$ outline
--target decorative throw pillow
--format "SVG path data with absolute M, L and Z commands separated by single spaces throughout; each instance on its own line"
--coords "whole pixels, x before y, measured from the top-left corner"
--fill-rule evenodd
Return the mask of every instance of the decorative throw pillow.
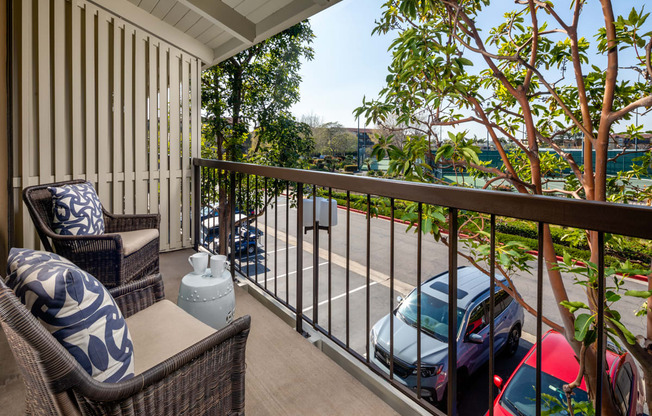
M 104 233 L 105 227 L 101 203 L 91 183 L 87 182 L 82 184 L 65 185 L 61 187 L 48 187 L 49 191 L 52 193 L 53 205 L 53 231 L 58 234 L 67 235 L 99 235 Z
M 7 284 L 32 313 L 73 356 L 90 375 L 99 381 L 108 382 L 117 382 L 134 376 L 133 345 L 125 320 L 112 297 L 103 286 L 92 276 L 79 268 L 71 262 L 53 253 L 23 249 L 12 248 L 9 256 L 7 270 L 8 277 Z

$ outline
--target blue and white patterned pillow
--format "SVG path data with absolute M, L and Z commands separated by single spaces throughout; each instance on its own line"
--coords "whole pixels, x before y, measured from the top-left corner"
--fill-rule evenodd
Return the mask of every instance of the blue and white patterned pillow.
M 31 312 L 73 356 L 90 375 L 99 381 L 108 382 L 117 382 L 134 376 L 133 344 L 125 320 L 112 297 L 103 286 L 92 276 L 79 268 L 71 262 L 53 253 L 23 249 L 12 248 L 9 255 L 7 270 L 8 277 L 7 284 L 21 301 Z
M 59 187 L 48 187 L 49 191 L 52 193 L 53 207 L 53 231 L 58 234 L 65 235 L 99 235 L 104 233 L 105 227 L 101 203 L 91 183 L 87 182 L 82 184 L 66 185 Z

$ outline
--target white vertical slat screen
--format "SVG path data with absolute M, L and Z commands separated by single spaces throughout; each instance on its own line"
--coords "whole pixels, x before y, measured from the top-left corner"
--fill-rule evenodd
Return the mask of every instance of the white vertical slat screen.
M 166 203 L 169 199 L 169 148 L 168 115 L 169 106 L 168 73 L 168 50 L 162 45 L 159 46 L 159 60 L 158 64 L 159 70 L 159 113 L 159 137 L 160 147 L 159 154 L 160 190 L 159 195 L 160 199 L 161 235 L 161 241 L 165 241 L 169 243 L 169 219 L 170 213 Z
M 179 176 L 180 160 L 179 148 L 180 126 L 180 84 L 179 71 L 181 59 L 179 51 L 174 51 L 169 54 L 169 105 L 169 118 L 170 122 L 169 131 L 169 168 L 170 176 L 169 180 L 170 188 L 170 200 L 169 204 L 170 222 L 170 244 L 171 248 L 177 248 L 180 244 L 179 232 L 173 232 L 180 229 L 180 208 L 181 184 Z
M 94 183 L 104 207 L 116 214 L 161 213 L 161 250 L 168 250 L 193 246 L 190 225 L 192 180 L 191 157 L 198 154 L 201 122 L 200 63 L 198 58 L 170 45 L 148 32 L 84 0 L 37 0 L 17 3 L 14 19 L 16 46 L 13 53 L 19 68 L 13 81 L 18 92 L 14 146 L 19 155 L 13 175 L 17 244 L 26 247 L 41 247 L 31 221 L 20 199 L 20 192 L 25 186 L 82 178 Z
M 20 115 L 16 118 L 20 119 L 20 127 L 13 131 L 23 139 L 14 144 L 14 148 L 19 149 L 22 157 L 17 159 L 16 165 L 20 164 L 20 169 L 13 172 L 21 179 L 18 184 L 31 185 L 31 178 L 37 175 L 34 169 L 38 163 L 35 159 L 36 135 L 35 117 L 36 113 L 35 81 L 34 48 L 30 48 L 24 51 L 19 59 L 20 65 L 20 70 L 16 71 L 18 88 L 14 91 L 19 91 L 18 98 L 20 102 L 19 108 Z M 20 26 L 13 25 L 20 30 L 20 39 L 22 43 L 32 45 L 35 37 L 33 29 L 33 11 L 32 2 L 22 2 Z M 33 229 L 25 228 L 21 234 L 23 245 L 27 247 L 34 247 L 37 240 Z M 26 210 L 19 210 L 15 224 L 30 224 L 30 216 Z M 22 205 L 19 191 L 14 190 L 13 202 Z

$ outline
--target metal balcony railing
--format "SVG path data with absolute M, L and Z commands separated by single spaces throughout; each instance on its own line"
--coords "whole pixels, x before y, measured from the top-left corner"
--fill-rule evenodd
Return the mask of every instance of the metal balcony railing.
M 232 272 L 239 271 L 295 314 L 296 331 L 303 333 L 303 324 L 309 324 L 433 414 L 443 414 L 441 410 L 422 398 L 422 359 L 416 359 L 416 388 L 412 390 L 396 379 L 410 370 L 412 363 L 398 362 L 394 357 L 394 319 L 390 321 L 389 376 L 370 363 L 371 295 L 371 242 L 372 196 L 389 198 L 390 216 L 388 241 L 380 243 L 389 245 L 389 296 L 386 313 L 395 310 L 396 260 L 395 202 L 399 200 L 417 202 L 415 258 L 416 262 L 417 320 L 416 326 L 421 334 L 421 299 L 423 235 L 421 228 L 424 205 L 445 207 L 448 211 L 448 268 L 449 274 L 448 317 L 457 316 L 457 296 L 449 296 L 458 290 L 458 215 L 467 211 L 487 214 L 490 226 L 490 275 L 495 277 L 496 233 L 496 217 L 507 217 L 533 221 L 538 224 L 539 247 L 542 247 L 544 223 L 598 231 L 599 261 L 597 332 L 602 334 L 605 326 L 603 312 L 605 295 L 604 262 L 604 234 L 610 233 L 652 240 L 652 208 L 473 189 L 328 173 L 194 158 L 194 188 L 193 217 L 202 219 L 193 223 L 196 248 L 203 244 L 216 251 L 216 231 L 211 227 L 216 214 L 221 199 L 232 206 L 229 239 Z M 334 190 L 346 191 L 345 218 L 341 225 L 345 227 L 345 247 L 342 256 L 345 264 L 337 277 L 345 280 L 344 311 L 334 309 L 332 296 L 333 268 L 332 232 L 328 229 L 327 252 L 327 318 L 319 319 L 320 271 L 319 224 L 317 220 L 317 204 L 313 204 L 313 225 L 306 230 L 304 226 L 304 196 L 322 194 L 328 199 L 328 218 L 332 218 L 332 199 Z M 351 196 L 366 195 L 364 273 L 358 267 L 358 272 L 365 277 L 364 350 L 352 348 L 351 306 Z M 457 322 L 450 319 L 448 327 L 448 369 L 447 414 L 457 415 Z M 494 347 L 494 310 L 495 278 L 490 280 L 489 323 L 489 376 L 487 383 L 489 414 L 493 415 L 495 354 Z M 543 282 L 544 257 L 540 250 L 536 258 L 536 343 L 542 340 Z M 312 237 L 312 289 L 307 300 L 304 292 L 304 259 L 304 235 L 310 229 Z M 541 415 L 541 348 L 536 349 L 536 415 Z M 334 312 L 343 316 L 344 328 L 334 328 Z M 290 264 L 290 240 L 297 249 L 293 268 Z M 422 346 L 421 336 L 417 336 L 416 356 L 421 358 Z M 603 337 L 598 337 L 598 351 L 605 351 Z M 602 360 L 597 360 L 598 374 L 605 371 Z M 245 231 L 236 231 L 236 223 L 245 225 Z M 600 415 L 600 398 L 598 394 L 596 414 Z M 265 253 L 258 243 L 250 241 L 262 239 Z M 274 253 L 265 252 L 273 241 Z M 285 199 L 284 210 L 279 204 L 279 198 Z M 279 270 L 279 254 L 285 265 Z M 279 246 L 279 239 L 285 239 L 285 247 Z M 254 270 L 250 266 L 251 254 L 254 259 Z M 294 221 L 289 220 L 294 209 L 296 217 Z M 258 260 L 262 263 L 264 272 L 259 270 Z M 273 268 L 268 268 L 268 261 L 273 261 Z M 310 298 L 312 308 L 305 308 Z M 276 290 L 282 284 L 284 291 Z

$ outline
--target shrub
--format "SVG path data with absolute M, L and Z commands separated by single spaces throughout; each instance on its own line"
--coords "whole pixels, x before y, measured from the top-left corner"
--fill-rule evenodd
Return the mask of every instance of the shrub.
M 344 165 L 343 169 L 344 169 L 345 172 L 355 172 L 358 170 L 358 166 L 356 165 Z

